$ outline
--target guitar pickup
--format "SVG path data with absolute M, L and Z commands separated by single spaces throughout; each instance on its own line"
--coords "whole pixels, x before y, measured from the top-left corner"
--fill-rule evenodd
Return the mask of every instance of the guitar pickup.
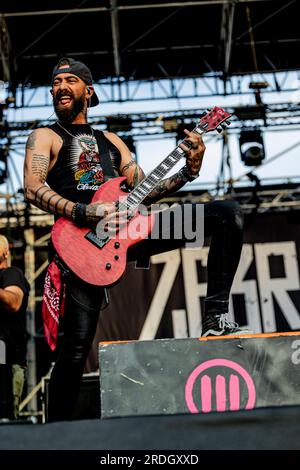
M 110 239 L 111 238 L 107 235 L 106 235 L 102 238 L 97 237 L 96 233 L 92 231 L 89 231 L 85 236 L 86 239 L 96 246 L 101 249 L 107 244 Z

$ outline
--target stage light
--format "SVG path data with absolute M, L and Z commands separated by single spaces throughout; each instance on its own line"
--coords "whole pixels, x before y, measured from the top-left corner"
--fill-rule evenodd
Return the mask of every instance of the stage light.
M 250 166 L 255 166 L 260 165 L 262 161 L 265 157 L 265 152 L 263 138 L 260 130 L 254 129 L 256 130 L 243 130 L 240 135 L 239 142 L 241 158 L 245 165 Z
M 131 118 L 126 115 L 122 115 L 118 116 L 108 116 L 107 119 L 107 131 L 117 133 L 122 132 L 130 132 L 132 128 L 132 122 Z
M 236 107 L 234 113 L 237 117 L 238 119 L 243 121 L 261 119 L 265 121 L 266 117 L 266 110 L 264 105 L 256 105 L 253 105 Z
M 179 125 L 179 124 L 176 118 L 167 118 L 163 120 L 163 126 L 164 132 L 175 132 L 177 129 Z
M 269 87 L 269 83 L 265 81 L 251 81 L 249 84 L 249 88 L 252 89 L 258 90 L 265 89 Z

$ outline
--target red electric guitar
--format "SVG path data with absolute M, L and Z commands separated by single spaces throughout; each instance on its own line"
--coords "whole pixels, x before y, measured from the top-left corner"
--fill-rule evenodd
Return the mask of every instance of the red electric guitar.
M 53 244 L 58 254 L 68 267 L 80 278 L 90 284 L 101 286 L 107 286 L 115 284 L 125 272 L 127 252 L 129 247 L 146 238 L 152 230 L 155 220 L 155 215 L 143 215 L 139 213 L 138 207 L 170 170 L 186 153 L 181 149 L 178 145 L 153 171 L 128 194 L 119 187 L 127 178 L 120 177 L 109 180 L 98 189 L 91 202 L 104 201 L 119 201 L 118 210 L 131 210 L 135 215 L 128 221 L 127 226 L 121 228 L 117 234 L 111 239 L 104 230 L 99 229 L 99 223 L 97 230 L 77 227 L 72 221 L 60 217 L 53 227 L 51 236 Z M 215 130 L 222 131 L 231 114 L 218 107 L 214 107 L 200 119 L 198 124 L 192 132 L 200 135 Z

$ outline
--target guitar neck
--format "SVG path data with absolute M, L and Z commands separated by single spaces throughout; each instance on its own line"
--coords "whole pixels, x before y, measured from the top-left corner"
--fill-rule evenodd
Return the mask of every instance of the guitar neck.
M 185 154 L 184 150 L 179 147 L 179 144 L 155 169 L 151 171 L 149 175 L 140 182 L 132 191 L 125 201 L 122 201 L 119 206 L 119 210 L 135 210 L 155 188 L 162 180 L 165 176 L 178 162 Z M 205 131 L 198 126 L 193 129 L 192 132 L 198 135 L 202 135 Z M 186 139 L 182 142 L 185 143 Z

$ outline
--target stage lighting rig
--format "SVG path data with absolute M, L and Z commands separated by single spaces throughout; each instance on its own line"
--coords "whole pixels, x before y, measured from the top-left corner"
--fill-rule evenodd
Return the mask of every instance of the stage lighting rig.
M 265 157 L 265 152 L 264 143 L 261 131 L 258 129 L 254 129 L 250 130 L 242 130 L 240 134 L 239 142 L 241 158 L 246 166 L 256 166 L 260 165 L 262 161 Z

